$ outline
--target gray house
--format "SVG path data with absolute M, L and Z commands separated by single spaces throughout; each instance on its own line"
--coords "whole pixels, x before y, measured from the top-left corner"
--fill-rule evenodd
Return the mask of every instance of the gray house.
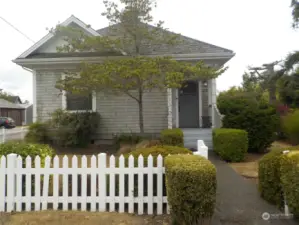
M 134 100 L 126 96 L 122 96 L 103 93 L 94 93 L 89 99 L 63 95 L 55 87 L 56 80 L 64 76 L 65 69 L 73 69 L 83 61 L 99 63 L 109 57 L 113 58 L 128 57 L 123 54 L 106 56 L 99 54 L 77 53 L 72 55 L 65 53 L 57 53 L 56 47 L 65 44 L 63 37 L 49 33 L 17 58 L 13 62 L 27 69 L 32 71 L 33 85 L 33 122 L 38 119 L 45 120 L 49 118 L 49 114 L 55 110 L 60 108 L 71 111 L 97 111 L 101 117 L 100 126 L 98 132 L 98 139 L 111 139 L 115 133 L 134 132 L 139 133 L 138 116 L 138 106 Z M 204 139 L 207 144 L 211 147 L 211 128 L 220 126 L 221 121 L 219 113 L 216 106 L 216 80 L 209 80 L 189 81 L 187 87 L 182 89 L 170 89 L 163 91 L 157 90 L 144 94 L 144 124 L 145 132 L 149 134 L 158 134 L 162 129 L 178 127 L 183 128 L 185 135 L 185 145 L 188 147 L 195 147 L 196 139 Z M 177 60 L 182 60 L 192 62 L 204 61 L 208 65 L 218 68 L 227 62 L 235 55 L 233 51 L 187 37 L 181 35 L 182 43 L 170 48 L 163 45 L 159 46 L 145 46 L 144 55 L 151 56 L 171 56 Z M 98 30 L 93 29 L 74 16 L 72 16 L 61 24 L 63 26 L 70 26 L 82 29 L 85 33 L 95 36 L 101 36 L 112 35 L 109 31 L 108 27 Z

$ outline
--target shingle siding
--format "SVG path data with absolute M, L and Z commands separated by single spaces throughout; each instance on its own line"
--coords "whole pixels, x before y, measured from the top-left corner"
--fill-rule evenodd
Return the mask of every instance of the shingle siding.
M 36 71 L 36 89 L 37 111 L 37 118 L 42 121 L 45 121 L 50 118 L 50 114 L 56 110 L 62 107 L 62 97 L 59 90 L 55 88 L 56 81 L 60 78 L 61 74 L 61 73 L 57 72 L 47 71 Z
M 97 110 L 101 116 L 100 123 L 99 134 L 102 138 L 107 139 L 111 138 L 113 134 L 120 133 L 139 133 L 139 123 L 138 104 L 135 100 L 130 97 L 126 95 L 115 95 L 104 93 L 97 93 Z M 166 91 L 153 90 L 150 92 L 144 94 L 143 99 L 143 103 L 144 127 L 145 133 L 150 134 L 159 134 L 161 130 L 167 128 L 167 115 L 168 111 L 167 106 L 167 95 Z
M 138 105 L 135 100 L 126 95 L 117 95 L 105 93 L 97 93 L 96 100 L 96 104 L 97 110 L 100 115 L 100 124 L 97 137 L 99 138 L 108 139 L 112 138 L 112 135 L 116 133 L 127 133 L 131 132 L 135 133 L 139 133 L 139 126 Z M 62 107 L 62 97 L 59 90 L 55 88 L 56 81 L 60 78 L 61 73 L 48 71 L 37 71 L 36 75 L 37 93 L 37 116 L 41 121 L 45 121 L 50 118 L 50 113 Z M 152 134 L 158 134 L 163 129 L 167 128 L 167 95 L 166 91 L 157 90 L 153 90 L 150 92 L 144 94 L 143 98 L 144 106 L 143 104 L 144 112 L 144 125 L 145 133 Z

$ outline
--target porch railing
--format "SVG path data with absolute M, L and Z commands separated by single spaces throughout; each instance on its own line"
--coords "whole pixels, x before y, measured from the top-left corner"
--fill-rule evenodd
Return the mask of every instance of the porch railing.
M 224 117 L 224 115 L 222 115 L 218 109 L 217 105 L 215 104 L 212 105 L 213 109 L 212 111 L 214 119 L 214 124 L 213 124 L 214 126 L 212 127 L 217 128 L 221 128 L 222 126 L 222 121 Z

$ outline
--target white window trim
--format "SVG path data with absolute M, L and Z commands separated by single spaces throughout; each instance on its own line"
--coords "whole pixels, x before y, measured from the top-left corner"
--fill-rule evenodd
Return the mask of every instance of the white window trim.
M 95 112 L 97 111 L 96 104 L 96 93 L 94 90 L 92 93 L 92 109 L 90 110 L 67 110 L 67 99 L 66 92 L 64 89 L 62 92 L 62 109 L 68 112 L 73 113 L 80 113 L 91 112 Z M 61 77 L 61 79 L 65 79 L 65 74 L 62 74 Z

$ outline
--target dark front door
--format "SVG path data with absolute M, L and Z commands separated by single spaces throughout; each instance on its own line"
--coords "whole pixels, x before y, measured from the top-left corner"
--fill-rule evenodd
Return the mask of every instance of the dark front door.
M 184 87 L 180 89 L 179 90 L 179 127 L 182 128 L 198 128 L 199 126 L 199 107 L 198 86 L 198 82 L 192 81 L 188 81 Z

